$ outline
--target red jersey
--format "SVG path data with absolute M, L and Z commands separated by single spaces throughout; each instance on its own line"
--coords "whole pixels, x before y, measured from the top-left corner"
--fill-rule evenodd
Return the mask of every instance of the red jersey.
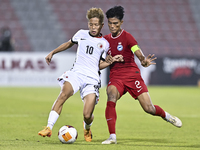
M 131 34 L 124 30 L 122 30 L 120 34 L 116 37 L 112 37 L 112 34 L 105 35 L 104 37 L 110 44 L 110 49 L 107 54 L 111 54 L 113 56 L 120 54 L 123 55 L 124 62 L 115 62 L 111 65 L 110 66 L 110 79 L 113 78 L 132 78 L 130 77 L 136 78 L 137 75 L 140 75 L 140 71 L 137 65 L 134 60 L 134 54 L 131 50 L 131 47 L 135 45 L 137 45 L 137 41 L 135 39 Z

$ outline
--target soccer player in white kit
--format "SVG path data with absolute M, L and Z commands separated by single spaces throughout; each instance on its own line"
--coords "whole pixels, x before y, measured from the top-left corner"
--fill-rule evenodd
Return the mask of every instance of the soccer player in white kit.
M 50 137 L 52 133 L 52 129 L 58 118 L 61 112 L 64 103 L 68 98 L 74 94 L 80 89 L 80 94 L 82 99 L 84 103 L 83 113 L 84 119 L 83 123 L 84 129 L 84 136 L 86 141 L 90 142 L 92 139 L 92 135 L 90 127 L 92 123 L 94 118 L 93 111 L 95 106 L 98 102 L 99 97 L 100 77 L 99 70 L 104 68 L 110 65 L 112 63 L 100 60 L 100 57 L 105 58 L 106 55 L 109 48 L 109 43 L 102 36 L 100 32 L 103 26 L 104 14 L 101 8 L 92 8 L 87 11 L 88 26 L 89 30 L 80 30 L 67 42 L 62 44 L 58 47 L 49 53 L 45 58 L 48 65 L 49 65 L 54 54 L 65 50 L 71 47 L 75 44 L 78 44 L 76 59 L 72 69 L 66 72 L 58 78 L 59 83 L 61 86 L 61 91 L 58 97 L 54 103 L 51 110 L 48 118 L 48 122 L 46 127 L 38 133 L 40 135 L 44 137 L 46 136 Z M 112 57 L 112 61 L 120 61 L 123 59 L 120 55 Z

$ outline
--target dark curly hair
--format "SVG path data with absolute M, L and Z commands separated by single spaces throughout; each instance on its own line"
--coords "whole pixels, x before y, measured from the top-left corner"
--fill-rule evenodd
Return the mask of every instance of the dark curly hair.
M 115 17 L 119 19 L 120 20 L 122 20 L 124 16 L 124 8 L 121 6 L 115 6 L 111 8 L 106 12 L 106 15 L 107 19 Z

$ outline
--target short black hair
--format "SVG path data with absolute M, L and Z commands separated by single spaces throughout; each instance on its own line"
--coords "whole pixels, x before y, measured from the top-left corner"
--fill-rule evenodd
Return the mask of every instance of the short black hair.
M 106 15 L 107 19 L 115 17 L 119 19 L 120 20 L 122 20 L 124 16 L 124 8 L 121 6 L 115 6 L 111 8 L 106 12 Z

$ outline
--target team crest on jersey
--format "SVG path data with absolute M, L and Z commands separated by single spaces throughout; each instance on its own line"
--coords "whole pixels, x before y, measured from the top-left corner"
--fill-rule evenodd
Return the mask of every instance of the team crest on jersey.
M 119 42 L 117 47 L 118 51 L 122 51 L 123 49 L 122 43 L 120 42 Z
M 98 42 L 97 46 L 100 50 L 101 49 L 103 48 L 103 44 L 99 43 Z

